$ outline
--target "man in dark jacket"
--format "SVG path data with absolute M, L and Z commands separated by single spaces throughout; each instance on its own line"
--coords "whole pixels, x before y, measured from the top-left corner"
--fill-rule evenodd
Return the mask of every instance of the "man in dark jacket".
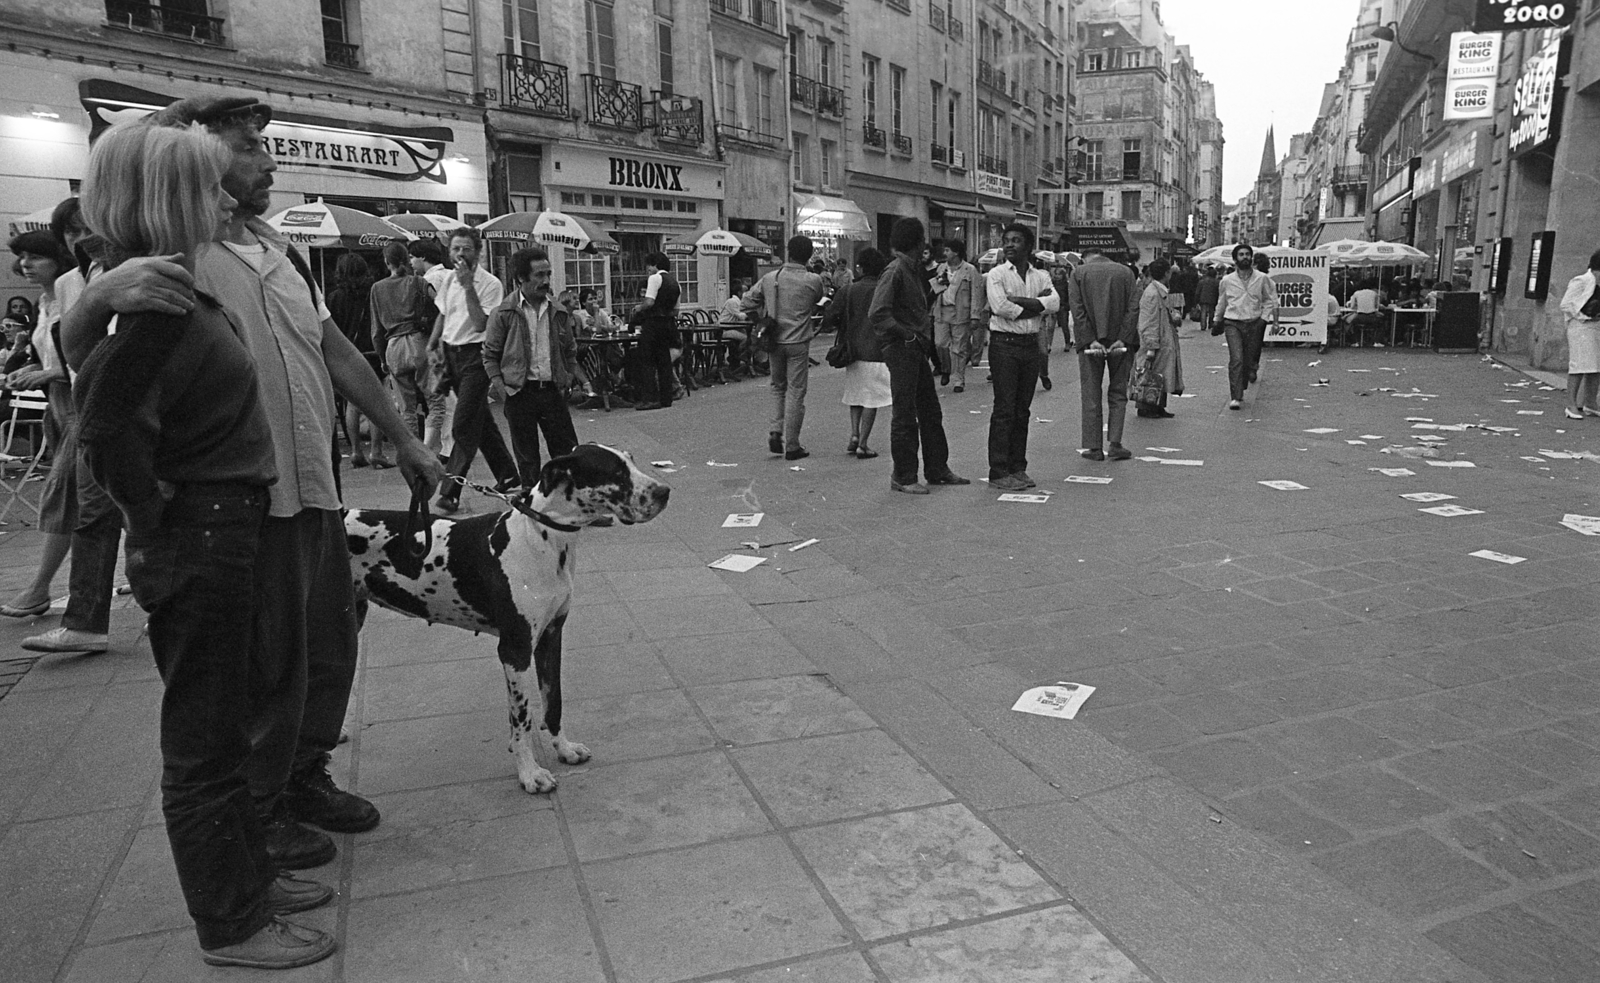
M 930 362 L 933 346 L 928 307 L 928 284 L 921 267 L 925 234 L 923 224 L 915 218 L 901 218 L 891 232 L 891 244 L 896 256 L 877 285 L 869 315 L 890 373 L 892 398 L 891 453 L 893 463 L 892 490 L 926 496 L 929 485 L 963 485 L 971 482 L 953 473 L 948 466 L 948 445 Z M 919 439 L 927 485 L 917 482 Z
M 1139 341 L 1138 329 L 1139 301 L 1135 276 L 1127 267 L 1109 261 L 1100 249 L 1088 248 L 1084 264 L 1074 270 L 1069 291 L 1073 317 L 1074 341 L 1079 349 L 1081 390 L 1083 457 L 1096 461 L 1107 460 L 1107 452 L 1102 449 L 1103 424 L 1111 460 L 1124 460 L 1133 456 L 1121 443 L 1127 403 L 1127 387 Z M 1109 406 L 1109 419 L 1103 415 L 1102 390 L 1108 376 L 1104 403 Z

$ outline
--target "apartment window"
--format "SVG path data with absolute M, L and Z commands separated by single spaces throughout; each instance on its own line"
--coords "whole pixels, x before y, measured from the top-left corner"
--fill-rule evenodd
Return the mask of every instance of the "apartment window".
M 1089 192 L 1084 195 L 1084 219 L 1097 220 L 1104 218 L 1104 194 L 1100 192 Z
M 836 171 L 835 166 L 836 146 L 835 142 L 827 140 L 820 140 L 820 184 L 825 188 L 833 186 Z
M 672 258 L 672 270 L 680 288 L 679 304 L 695 304 L 699 302 L 698 285 L 699 260 L 695 257 Z
M 790 69 L 792 73 L 804 76 L 808 75 L 808 65 L 805 59 L 805 44 L 803 32 L 797 29 L 790 29 L 788 34 Z
M 1378 61 L 1376 56 L 1370 54 L 1365 57 L 1366 69 L 1365 78 L 1367 82 L 1373 82 L 1377 79 Z
M 896 135 L 903 134 L 904 110 L 905 69 L 891 65 L 891 132 Z
M 940 134 L 942 98 L 943 86 L 938 82 L 931 82 L 931 89 L 930 117 L 931 125 L 931 142 L 936 145 L 940 145 Z
M 664 95 L 672 95 L 674 90 L 673 82 L 674 78 L 672 24 L 664 22 L 657 22 L 657 41 L 659 76 L 660 80 L 659 90 Z
M 819 38 L 816 43 L 818 60 L 817 81 L 832 86 L 834 77 L 834 61 L 835 47 L 833 42 Z
M 1104 70 L 1105 61 L 1103 52 L 1097 52 L 1086 53 L 1083 70 L 1086 72 L 1099 72 Z
M 740 64 L 738 60 L 719 53 L 715 56 L 719 102 L 717 109 L 720 121 L 727 126 L 739 126 L 739 84 Z
M 807 135 L 799 133 L 792 133 L 792 177 L 795 184 L 800 185 L 809 185 L 809 148 Z
M 507 186 L 511 209 L 515 211 L 539 212 L 543 210 L 542 185 L 540 176 L 541 158 L 538 154 L 507 151 L 503 156 L 506 168 Z
M 505 30 L 505 53 L 535 60 L 540 60 L 538 0 L 502 0 L 503 23 Z
M 567 257 L 565 261 L 565 284 L 567 288 L 580 292 L 586 288 L 592 288 L 596 290 L 603 308 L 611 308 L 607 281 L 608 257 L 579 254 L 572 250 L 563 250 Z
M 1137 68 L 1142 67 L 1142 52 L 1138 50 L 1131 50 L 1126 53 L 1124 64 L 1124 68 Z
M 614 13 L 612 5 L 602 0 L 586 0 L 585 7 L 588 63 L 590 74 L 610 79 L 616 79 L 616 63 Z
M 351 21 L 346 6 L 346 0 L 321 0 L 320 5 L 325 47 L 325 63 L 348 68 L 359 68 L 359 48 L 353 36 Z M 163 9 L 167 9 L 169 5 L 163 3 Z
M 959 104 L 959 94 L 953 91 L 948 94 L 948 118 L 947 135 L 950 147 L 954 147 L 958 141 L 958 121 L 960 117 Z
M 1121 193 L 1121 217 L 1126 220 L 1134 221 L 1139 220 L 1141 213 L 1142 194 L 1138 191 L 1126 191 Z
M 774 111 L 774 96 L 776 74 L 773 70 L 757 66 L 755 70 L 754 110 L 754 127 L 757 132 L 763 134 L 776 134 L 776 123 Z
M 863 101 L 865 108 L 864 120 L 867 126 L 876 126 L 876 117 L 878 101 L 878 93 L 879 59 L 863 54 Z
M 1084 142 L 1085 174 L 1085 179 L 1091 181 L 1098 181 L 1103 180 L 1104 157 L 1104 142 L 1100 140 L 1092 140 Z
M 1123 139 L 1123 157 L 1122 166 L 1125 177 L 1137 177 L 1142 167 L 1142 139 Z

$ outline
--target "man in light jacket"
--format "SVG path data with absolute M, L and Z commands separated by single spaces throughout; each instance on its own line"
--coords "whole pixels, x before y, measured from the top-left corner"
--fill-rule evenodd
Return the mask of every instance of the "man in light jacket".
M 1083 458 L 1095 461 L 1107 460 L 1108 452 L 1101 447 L 1103 438 L 1108 442 L 1110 460 L 1125 460 L 1133 456 L 1122 444 L 1129 378 L 1133 367 L 1133 353 L 1138 347 L 1139 297 L 1135 275 L 1128 268 L 1109 260 L 1100 249 L 1085 248 L 1085 262 L 1073 272 L 1069 289 L 1074 338 L 1079 354 L 1081 391 Z
M 769 451 L 791 461 L 810 456 L 799 442 L 809 378 L 809 347 L 817 331 L 810 316 L 826 290 L 822 277 L 807 270 L 806 265 L 813 252 L 812 240 L 802 234 L 788 239 L 786 261 L 780 268 L 765 275 L 744 296 L 742 308 L 748 314 L 763 309 L 779 323 L 774 345 L 768 356 L 774 410 L 769 432 Z
M 943 245 L 943 263 L 932 283 L 936 352 L 939 360 L 942 383 L 955 379 L 954 393 L 963 392 L 975 317 L 976 294 L 981 289 L 977 268 L 967 262 L 965 242 L 952 238 Z
M 509 271 L 516 289 L 489 317 L 483 348 L 483 365 L 489 380 L 489 400 L 503 401 L 513 449 L 523 488 L 536 485 L 542 465 L 537 436 L 542 430 L 549 456 L 553 459 L 575 450 L 578 440 L 565 396 L 574 377 L 589 388 L 588 380 L 579 363 L 570 312 L 551 301 L 551 263 L 545 249 L 535 246 L 520 249 L 512 258 Z

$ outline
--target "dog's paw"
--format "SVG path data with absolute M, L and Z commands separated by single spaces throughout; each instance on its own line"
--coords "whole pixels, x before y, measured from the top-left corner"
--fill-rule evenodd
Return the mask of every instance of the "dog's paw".
M 536 768 L 528 772 L 519 774 L 519 781 L 523 790 L 529 794 L 542 794 L 554 791 L 557 785 L 556 778 L 545 768 Z
M 564 737 L 558 736 L 552 740 L 552 744 L 559 758 L 563 763 L 571 765 L 579 764 L 590 760 L 591 752 L 585 745 L 571 742 Z

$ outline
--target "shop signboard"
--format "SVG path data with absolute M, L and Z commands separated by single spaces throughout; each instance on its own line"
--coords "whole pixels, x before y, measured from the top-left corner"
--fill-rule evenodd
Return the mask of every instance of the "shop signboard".
M 976 191 L 980 194 L 1010 199 L 1013 192 L 1013 178 L 986 171 L 980 170 L 975 172 L 976 176 Z
M 1302 250 L 1285 250 L 1272 254 L 1270 276 L 1278 296 L 1279 314 L 1277 321 L 1267 326 L 1265 341 L 1277 343 L 1312 342 L 1325 345 L 1327 338 L 1327 307 L 1331 257 L 1325 253 Z
M 1110 223 L 1104 224 L 1083 224 L 1071 226 L 1069 233 L 1068 249 L 1080 252 L 1090 249 L 1098 249 L 1109 258 L 1117 260 L 1126 260 L 1131 254 L 1131 246 L 1122 226 Z
M 1512 255 L 1513 239 L 1508 237 L 1495 239 L 1491 253 L 1489 276 L 1489 293 L 1503 297 L 1506 293 Z
M 553 168 L 547 176 L 547 183 L 553 186 L 608 189 L 627 194 L 631 193 L 718 200 L 724 197 L 720 170 L 712 165 L 656 155 L 650 157 L 636 156 L 616 151 L 593 151 L 586 148 L 556 146 L 549 153 Z
M 1582 0 L 1567 0 L 1563 2 L 1549 2 L 1545 0 L 1478 0 L 1474 30 L 1481 32 L 1504 32 L 1540 28 L 1564 27 L 1574 23 Z
M 406 182 L 422 180 L 448 183 L 442 161 L 454 136 L 449 127 L 389 127 L 274 110 L 273 118 L 262 132 L 262 144 L 280 169 L 332 170 Z M 80 101 L 91 118 L 91 140 L 108 127 L 124 121 L 141 118 L 178 100 L 171 96 L 100 79 L 88 79 L 79 84 Z
M 1559 80 L 1566 70 L 1570 54 L 1570 44 L 1563 31 L 1546 31 L 1535 53 L 1524 64 L 1514 89 L 1509 130 L 1509 149 L 1514 156 L 1549 148 L 1560 138 L 1562 111 Z
M 1526 300 L 1544 301 L 1548 295 L 1550 277 L 1553 264 L 1555 231 L 1542 231 L 1533 234 L 1527 270 L 1527 278 L 1524 296 Z
M 1502 35 L 1495 33 L 1481 34 L 1469 32 L 1452 33 L 1445 91 L 1443 114 L 1444 120 L 1484 119 L 1492 117 Z

